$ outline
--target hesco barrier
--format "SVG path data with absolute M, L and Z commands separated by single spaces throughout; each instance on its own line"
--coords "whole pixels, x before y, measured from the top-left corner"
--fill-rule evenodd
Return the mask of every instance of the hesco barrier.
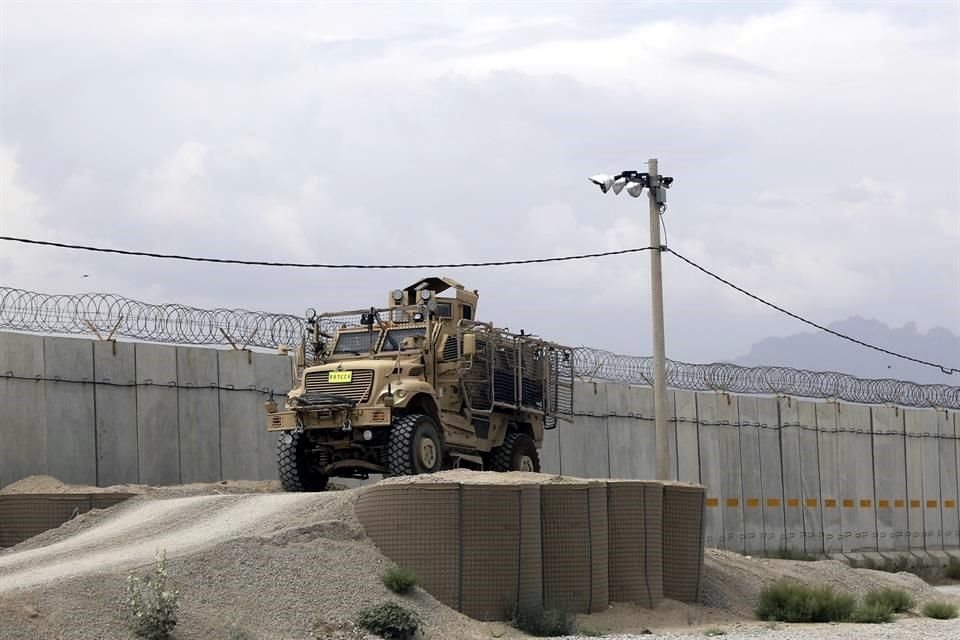
M 704 556 L 705 492 L 703 488 L 675 483 L 668 483 L 664 486 L 662 520 L 663 544 L 663 587 L 664 597 L 685 602 L 697 602 L 701 595 Z
M 367 533 L 384 554 L 400 566 L 415 571 L 422 587 L 443 603 L 479 620 L 506 619 L 516 610 L 542 607 L 580 613 L 604 611 L 611 602 L 632 602 L 651 608 L 665 596 L 668 571 L 671 587 L 667 596 L 694 603 L 699 595 L 703 563 L 703 526 L 704 490 L 701 486 L 633 481 L 588 481 L 564 483 L 489 484 L 464 482 L 412 482 L 408 484 L 379 484 L 362 489 L 355 510 Z M 670 530 L 664 529 L 667 502 L 671 510 Z
M 661 483 L 640 481 L 621 481 L 607 484 L 607 495 L 609 538 L 609 598 L 615 602 L 634 602 L 651 609 L 664 598 L 663 524 L 662 514 L 664 487 Z
M 13 546 L 45 531 L 59 527 L 78 515 L 94 509 L 105 509 L 136 495 L 128 493 L 92 493 L 88 494 L 26 494 L 0 495 L 0 548 Z

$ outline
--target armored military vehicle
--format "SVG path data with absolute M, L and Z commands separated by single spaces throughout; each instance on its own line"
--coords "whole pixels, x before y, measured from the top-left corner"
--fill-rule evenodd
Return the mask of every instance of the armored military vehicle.
M 319 314 L 308 308 L 304 338 L 296 353 L 298 385 L 289 392 L 283 409 L 267 401 L 267 429 L 279 433 L 278 460 L 281 483 L 287 491 L 322 491 L 331 477 L 368 478 L 371 474 L 413 475 L 460 467 L 500 471 L 539 471 L 544 432 L 572 414 L 572 350 L 524 333 L 513 333 L 476 320 L 478 294 L 447 278 L 431 277 L 390 293 L 387 307 Z

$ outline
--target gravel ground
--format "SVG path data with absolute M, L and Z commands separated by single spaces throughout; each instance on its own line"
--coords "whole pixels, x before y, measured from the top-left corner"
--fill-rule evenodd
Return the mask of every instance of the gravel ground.
M 960 619 L 944 621 L 921 618 L 902 618 L 890 624 L 868 625 L 840 624 L 799 624 L 793 625 L 779 624 L 774 628 L 768 625 L 749 625 L 717 626 L 716 629 L 724 630 L 723 640 L 745 640 L 752 639 L 775 640 L 862 640 L 866 639 L 897 640 L 960 640 Z M 618 634 L 603 636 L 606 640 L 704 640 L 706 628 L 692 633 L 687 631 L 663 634 L 625 635 Z M 597 636 L 565 636 L 562 640 L 586 640 Z

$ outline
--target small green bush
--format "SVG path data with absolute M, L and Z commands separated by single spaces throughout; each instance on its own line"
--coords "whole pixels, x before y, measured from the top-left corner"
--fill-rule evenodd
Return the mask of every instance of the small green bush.
M 947 602 L 929 602 L 923 606 L 922 611 L 923 615 L 930 618 L 941 619 L 952 619 L 958 617 L 958 609 L 957 605 Z
M 577 634 L 584 637 L 602 637 L 606 635 L 604 631 L 598 628 L 586 625 L 582 626 L 579 626 L 577 630 Z
M 709 637 L 722 636 L 726 634 L 726 631 L 720 628 L 716 627 L 711 627 L 704 630 L 703 635 Z
M 888 587 L 870 591 L 864 597 L 864 605 L 881 605 L 887 607 L 893 612 L 897 613 L 909 611 L 916 606 L 916 601 L 909 593 L 903 590 Z
M 413 638 L 419 628 L 420 618 L 415 612 L 392 602 L 388 602 L 360 611 L 356 620 L 357 624 L 368 631 L 381 636 L 387 640 L 409 640 Z
M 166 640 L 171 637 L 172 632 L 177 623 L 177 615 L 179 591 L 168 589 L 167 584 L 168 577 L 165 552 L 157 551 L 153 573 L 142 580 L 132 575 L 128 576 L 126 604 L 129 626 L 136 636 L 150 640 Z
M 951 557 L 949 562 L 946 568 L 945 573 L 946 577 L 955 580 L 960 580 L 960 562 L 957 558 Z
M 574 614 L 566 611 L 554 609 L 546 609 L 534 607 L 517 610 L 512 617 L 512 626 L 532 635 L 540 637 L 560 636 L 573 635 L 576 627 Z
M 408 569 L 396 567 L 387 570 L 382 576 L 382 583 L 389 589 L 395 593 L 400 594 L 406 594 L 413 590 L 418 584 L 418 579 L 414 572 Z
M 762 591 L 756 611 L 757 616 L 763 620 L 789 622 L 836 622 L 848 620 L 855 609 L 856 601 L 851 595 L 840 593 L 835 593 L 831 587 L 812 587 L 788 581 L 780 581 Z
M 856 608 L 851 616 L 850 621 L 856 623 L 864 623 L 871 624 L 888 623 L 893 620 L 893 609 L 885 602 L 876 601 L 871 603 L 865 603 Z

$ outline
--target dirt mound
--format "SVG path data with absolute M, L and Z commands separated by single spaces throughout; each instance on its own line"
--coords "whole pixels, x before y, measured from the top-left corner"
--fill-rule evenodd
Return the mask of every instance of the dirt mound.
M 106 487 L 67 484 L 54 477 L 42 475 L 28 477 L 0 488 L 0 495 L 107 493 L 153 494 L 157 497 L 182 497 L 194 495 L 238 494 L 253 493 L 268 493 L 281 491 L 280 482 L 275 480 L 265 481 L 230 480 L 210 483 L 196 483 L 166 486 L 154 486 L 139 484 L 125 484 Z

